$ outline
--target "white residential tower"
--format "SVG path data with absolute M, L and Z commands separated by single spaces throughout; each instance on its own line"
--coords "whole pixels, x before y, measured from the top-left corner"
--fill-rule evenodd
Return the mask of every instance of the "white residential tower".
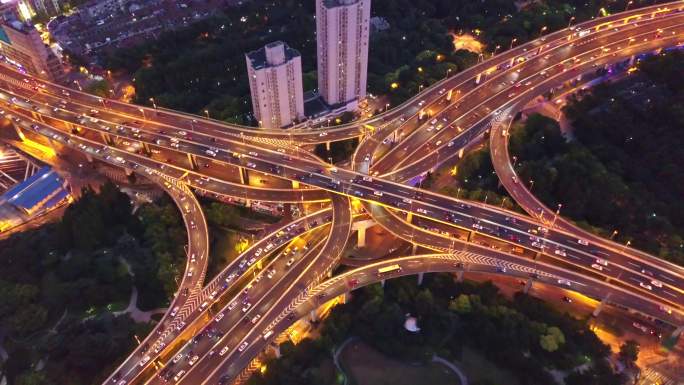
M 318 83 L 319 93 L 327 104 L 335 109 L 343 108 L 349 111 L 357 109 L 359 100 L 363 99 L 366 94 L 369 40 L 370 0 L 316 0 L 316 14 L 318 61 Z
M 289 47 L 282 42 L 273 42 L 262 48 L 246 54 L 246 59 L 254 114 L 259 123 L 259 127 L 276 128 L 286 127 L 304 118 L 304 109 L 302 83 L 301 58 L 299 52 Z

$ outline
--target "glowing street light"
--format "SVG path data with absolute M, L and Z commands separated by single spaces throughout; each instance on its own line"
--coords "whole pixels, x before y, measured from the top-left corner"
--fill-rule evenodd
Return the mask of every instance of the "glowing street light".
M 573 16 L 569 19 L 568 27 L 569 29 L 572 23 L 575 19 L 575 17 Z
M 154 109 L 157 109 L 157 106 L 154 98 L 152 97 L 149 98 L 149 99 L 152 104 Z
M 516 43 L 518 39 L 517 38 L 513 38 L 511 41 L 509 49 L 512 49 L 514 44 L 515 43 Z
M 206 113 L 207 119 L 210 119 L 209 110 L 207 109 L 205 109 L 204 111 L 205 115 Z

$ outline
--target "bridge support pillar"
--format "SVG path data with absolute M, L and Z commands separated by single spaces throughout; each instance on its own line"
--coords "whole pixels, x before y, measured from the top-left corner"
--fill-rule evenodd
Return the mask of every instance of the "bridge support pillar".
M 598 316 L 602 310 L 605 304 L 608 300 L 610 296 L 610 294 L 603 299 L 601 301 L 593 312 L 592 311 L 592 316 L 594 317 L 598 317 Z
M 196 170 L 198 169 L 198 166 L 197 161 L 195 156 L 189 153 L 187 153 L 187 156 L 191 169 Z
M 629 62 L 629 66 L 633 66 L 635 61 L 636 57 L 637 56 L 634 55 L 630 56 Z
M 317 314 L 315 309 L 313 310 L 311 310 L 309 315 L 309 319 L 311 323 L 315 323 L 318 322 L 318 314 Z
M 683 325 L 681 326 L 680 326 L 672 332 L 671 337 L 672 338 L 674 339 L 679 338 L 684 330 L 684 325 Z
M 100 135 L 103 141 L 106 145 L 113 145 L 113 143 L 112 139 L 110 135 L 104 132 L 100 132 Z
M 526 281 L 523 291 L 524 294 L 528 294 L 530 289 L 531 289 L 533 284 L 533 280 L 534 279 L 530 278 Z
M 338 297 L 339 299 L 339 304 L 345 304 L 347 303 L 347 299 L 348 293 L 343 293 Z
M 151 155 L 151 151 L 149 146 L 150 145 L 144 142 L 140 142 L 142 150 L 145 155 L 149 157 Z
M 366 246 L 366 227 L 360 227 L 357 231 L 357 246 L 358 248 L 362 248 Z
M 417 244 L 413 243 L 412 250 L 412 255 L 416 255 L 418 246 Z
M 243 167 L 238 167 L 239 174 L 240 178 L 240 183 L 244 185 L 249 185 L 249 176 L 247 170 Z
M 381 287 L 384 288 L 385 286 L 385 279 L 383 279 L 379 282 L 381 283 Z
M 456 273 L 457 278 L 457 282 L 463 282 L 464 272 L 464 270 L 458 270 Z
M 93 163 L 93 158 L 91 154 L 87 153 L 85 153 L 86 159 L 89 163 Z
M 326 143 L 326 151 L 328 151 L 328 153 L 331 149 L 331 143 L 332 142 L 328 141 Z
M 465 149 L 461 148 L 458 153 L 459 160 L 460 159 L 462 159 L 464 155 L 464 150 Z
M 124 168 L 125 174 L 125 175 L 129 177 L 133 174 L 133 170 L 129 168 Z
M 21 141 L 23 141 L 25 140 L 25 136 L 22 130 L 16 123 L 12 122 L 12 124 L 18 137 Z
M 280 358 L 281 356 L 280 344 L 273 342 L 275 343 L 273 343 L 269 345 L 272 350 L 274 355 L 276 358 Z
M 417 280 L 418 286 L 421 286 L 423 282 L 424 278 L 424 272 L 419 272 L 417 276 Z

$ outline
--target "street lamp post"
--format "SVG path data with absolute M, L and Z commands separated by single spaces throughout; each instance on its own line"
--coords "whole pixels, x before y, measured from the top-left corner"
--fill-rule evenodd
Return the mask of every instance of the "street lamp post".
M 515 42 L 517 42 L 517 38 L 513 38 L 511 41 L 509 49 L 512 49 Z
M 500 49 L 501 46 L 499 45 L 497 45 L 493 51 L 492 53 L 492 57 L 496 55 L 497 50 Z
M 625 9 L 625 11 L 627 11 L 630 5 L 633 4 L 633 0 L 631 0 L 627 2 Z
M 514 168 L 516 164 L 517 160 L 517 156 L 512 156 L 513 162 L 512 167 Z
M 207 117 L 207 119 L 210 119 L 209 111 L 210 110 L 206 109 L 204 111 Z
M 611 240 L 613 240 L 616 235 L 618 234 L 618 230 L 616 228 L 611 234 L 609 238 Z
M 446 72 L 446 78 L 448 78 L 450 73 L 452 70 L 451 68 L 448 68 Z
M 543 26 L 540 31 L 539 37 L 541 37 L 546 30 L 547 30 L 547 26 Z
M 72 81 L 76 84 L 79 90 L 79 91 L 83 91 L 83 90 L 79 81 L 77 80 Z
M 502 199 L 501 206 L 502 210 L 504 208 L 504 204 L 505 202 L 508 198 L 509 197 L 505 197 Z
M 149 99 L 152 104 L 154 109 L 157 109 L 157 106 L 154 98 L 152 97 L 149 98 Z
M 386 113 L 389 107 L 390 107 L 390 103 L 386 103 L 385 106 L 385 111 Z
M 145 113 L 143 108 L 141 108 L 137 109 L 141 112 L 143 119 L 143 120 L 147 120 L 146 119 Z
M 575 17 L 573 16 L 569 19 L 568 27 L 569 29 L 572 23 L 575 19 Z
M 555 223 L 559 215 L 562 206 L 563 205 L 559 203 L 557 207 L 557 208 L 551 227 L 555 226 Z
M 534 185 L 534 180 L 530 180 L 530 187 L 529 189 L 531 193 Z

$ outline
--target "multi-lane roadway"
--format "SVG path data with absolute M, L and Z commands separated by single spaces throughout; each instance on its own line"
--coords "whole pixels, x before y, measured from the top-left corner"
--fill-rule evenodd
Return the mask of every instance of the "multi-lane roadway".
M 412 187 L 406 183 L 459 153 L 488 129 L 498 133 L 527 100 L 599 66 L 628 59 L 633 55 L 681 45 L 684 22 L 681 1 L 601 18 L 554 33 L 515 48 L 442 81 L 398 107 L 369 120 L 327 129 L 261 130 L 230 125 L 172 111 L 135 106 L 60 87 L 0 66 L 0 85 L 3 110 L 18 130 L 48 138 L 56 146 L 64 146 L 84 152 L 90 157 L 162 180 L 180 190 L 190 187 L 247 200 L 300 203 L 329 201 L 331 209 L 307 216 L 324 216 L 304 226 L 294 224 L 267 237 L 276 241 L 256 244 L 201 291 L 202 278 L 188 286 L 183 283 L 157 335 L 137 349 L 108 381 L 125 384 L 161 382 L 206 383 L 225 382 L 236 377 L 256 353 L 295 318 L 293 311 L 311 296 L 337 262 L 350 233 L 352 217 L 347 196 L 363 201 L 369 216 L 398 236 L 452 257 L 413 257 L 396 261 L 404 274 L 478 266 L 498 274 L 520 274 L 541 282 L 569 287 L 601 299 L 606 298 L 680 326 L 684 320 L 683 269 L 645 254 L 588 235 L 563 220 L 558 226 L 486 205 L 460 200 Z M 327 165 L 303 149 L 301 145 L 359 137 L 363 139 L 353 157 L 353 170 Z M 242 184 L 254 173 L 289 181 L 276 189 Z M 184 283 L 202 275 L 191 264 L 209 255 L 206 248 L 189 254 Z M 292 260 L 293 236 L 305 232 L 307 250 Z M 506 167 L 505 146 L 498 142 L 493 145 L 497 167 Z M 186 219 L 191 240 L 194 232 L 206 237 L 206 229 L 194 229 L 202 218 Z M 532 206 L 531 194 L 512 194 L 524 208 Z M 372 266 L 358 272 L 361 283 L 372 282 Z M 487 259 L 453 262 L 454 255 L 465 255 Z M 513 175 L 500 172 L 505 186 L 511 189 Z M 174 316 L 185 307 L 191 313 Z M 185 214 L 196 215 L 196 207 Z

